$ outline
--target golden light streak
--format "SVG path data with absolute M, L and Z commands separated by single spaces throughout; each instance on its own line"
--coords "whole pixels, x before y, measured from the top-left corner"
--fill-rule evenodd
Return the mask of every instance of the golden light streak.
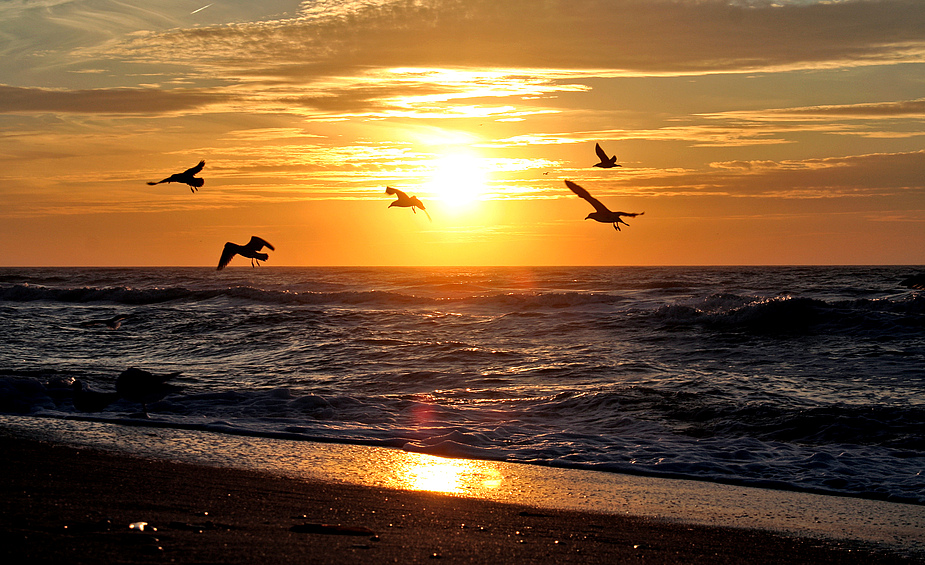
M 487 489 L 495 489 L 502 485 L 503 477 L 495 464 L 484 461 L 461 459 L 451 459 L 423 454 L 409 454 L 397 461 L 394 471 L 395 484 L 390 486 L 403 489 L 458 494 L 483 491 Z

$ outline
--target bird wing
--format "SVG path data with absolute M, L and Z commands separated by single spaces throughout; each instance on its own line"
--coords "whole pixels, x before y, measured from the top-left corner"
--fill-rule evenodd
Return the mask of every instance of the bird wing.
M 205 161 L 201 160 L 197 165 L 184 171 L 183 175 L 193 176 L 201 171 L 205 165 Z
M 597 155 L 602 162 L 606 162 L 610 161 L 610 158 L 597 142 L 595 146 L 595 151 Z
M 401 199 L 407 198 L 407 194 L 398 189 L 387 186 L 385 192 L 389 195 L 394 195 Z
M 611 212 L 602 203 L 588 193 L 589 192 L 579 185 L 569 180 L 565 180 L 566 185 L 577 195 L 581 198 L 587 201 L 599 212 Z
M 223 249 L 218 265 L 217 270 L 221 270 L 225 268 L 229 263 L 233 257 L 237 254 L 238 245 L 231 242 L 226 242 Z
M 250 250 L 256 251 L 260 251 L 263 247 L 267 247 L 271 250 L 276 250 L 270 243 L 265 240 L 261 238 L 253 235 L 248 243 L 245 247 Z
M 634 217 L 642 215 L 644 215 L 644 212 L 636 213 L 616 212 L 612 212 L 615 214 L 621 216 Z

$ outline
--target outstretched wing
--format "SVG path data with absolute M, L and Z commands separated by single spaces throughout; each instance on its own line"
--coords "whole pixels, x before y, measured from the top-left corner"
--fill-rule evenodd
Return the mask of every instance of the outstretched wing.
M 598 157 L 602 162 L 606 162 L 610 161 L 610 158 L 597 142 L 595 146 L 595 151 Z
M 205 161 L 201 160 L 197 165 L 184 171 L 183 175 L 193 176 L 201 171 L 205 165 Z
M 407 194 L 398 189 L 387 186 L 385 192 L 389 195 L 394 195 L 401 199 L 407 198 Z
M 229 263 L 233 257 L 237 254 L 237 245 L 231 242 L 227 242 L 224 246 L 223 251 L 218 264 L 217 270 L 221 270 L 225 268 Z
M 261 238 L 253 235 L 248 243 L 245 247 L 250 250 L 259 252 L 264 247 L 268 248 L 275 251 L 275 249 L 270 243 L 265 240 Z
M 599 212 L 611 212 L 602 203 L 588 193 L 589 192 L 579 185 L 569 180 L 565 180 L 566 185 L 577 195 L 581 198 L 587 201 Z
M 616 212 L 613 213 L 620 216 L 634 217 L 642 215 L 644 215 L 644 212 L 636 213 Z

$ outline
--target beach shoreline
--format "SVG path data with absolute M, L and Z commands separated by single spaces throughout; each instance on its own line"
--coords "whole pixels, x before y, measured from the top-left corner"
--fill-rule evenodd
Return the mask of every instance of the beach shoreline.
M 506 501 L 365 484 L 343 477 L 310 475 L 299 478 L 286 473 L 224 465 L 191 463 L 167 456 L 159 457 L 113 451 L 100 445 L 76 445 L 53 435 L 41 440 L 13 427 L 3 427 L 0 439 L 8 460 L 2 531 L 4 552 L 15 561 L 88 563 L 119 562 L 276 562 L 347 563 L 362 559 L 410 563 L 428 561 L 526 563 L 538 562 L 785 563 L 915 563 L 921 557 L 884 544 L 822 536 L 796 536 L 793 531 L 707 525 L 695 515 L 689 520 L 621 511 L 601 512 L 537 503 L 522 478 L 519 487 L 505 495 Z M 679 482 L 654 478 L 680 498 L 685 497 Z M 130 433 L 156 441 L 158 433 L 130 429 Z M 147 530 L 129 529 L 131 523 L 147 522 Z M 331 445 L 333 453 L 350 447 Z

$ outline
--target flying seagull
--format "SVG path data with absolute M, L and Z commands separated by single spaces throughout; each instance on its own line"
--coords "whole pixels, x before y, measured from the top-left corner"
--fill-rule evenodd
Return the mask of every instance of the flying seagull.
M 80 327 L 90 327 L 98 325 L 104 325 L 113 330 L 119 329 L 122 323 L 122 321 L 128 319 L 128 315 L 120 315 L 105 319 L 89 320 L 81 323 Z
M 169 177 L 157 182 L 147 182 L 148 185 L 155 185 L 163 183 L 169 183 L 176 182 L 188 184 L 192 193 L 199 190 L 197 189 L 204 185 L 204 179 L 194 176 L 202 170 L 205 164 L 205 160 L 201 160 L 197 165 L 181 173 L 174 174 Z
M 621 219 L 621 216 L 633 217 L 644 214 L 644 212 L 637 213 L 615 212 L 611 211 L 599 201 L 590 195 L 587 190 L 575 183 L 565 179 L 566 185 L 577 195 L 588 202 L 595 208 L 595 212 L 590 213 L 585 219 L 593 219 L 599 222 L 606 223 L 611 223 L 616 230 L 620 231 L 619 223 L 629 225 Z
M 608 157 L 606 152 L 602 149 L 598 142 L 595 146 L 595 151 L 597 155 L 600 160 L 600 162 L 593 165 L 593 166 L 603 168 L 607 168 L 620 167 L 622 166 L 616 163 L 616 155 Z
M 387 187 L 385 193 L 389 195 L 394 195 L 397 199 L 390 204 L 389 209 L 393 206 L 402 207 L 411 207 L 412 211 L 416 213 L 415 208 L 419 208 L 427 214 L 428 219 L 432 221 L 424 206 L 416 196 L 409 197 L 405 192 L 391 187 Z
M 261 238 L 253 235 L 246 245 L 239 245 L 232 242 L 226 242 L 218 265 L 217 270 L 221 270 L 226 267 L 235 255 L 240 255 L 251 259 L 252 266 L 259 265 L 259 261 L 266 261 L 268 258 L 268 254 L 259 252 L 265 247 L 275 251 L 275 248 L 268 242 Z
M 104 392 L 94 391 L 90 389 L 84 389 L 83 384 L 79 379 L 75 379 L 72 384 L 73 396 L 73 404 L 76 409 L 83 412 L 98 412 L 103 410 L 118 399 L 120 395 L 116 392 Z
M 172 392 L 179 390 L 177 386 L 166 382 L 178 376 L 180 372 L 158 375 L 138 368 L 129 368 L 121 373 L 117 379 L 115 385 L 117 393 L 124 399 L 142 404 L 142 417 L 147 417 L 147 403 L 160 400 Z

